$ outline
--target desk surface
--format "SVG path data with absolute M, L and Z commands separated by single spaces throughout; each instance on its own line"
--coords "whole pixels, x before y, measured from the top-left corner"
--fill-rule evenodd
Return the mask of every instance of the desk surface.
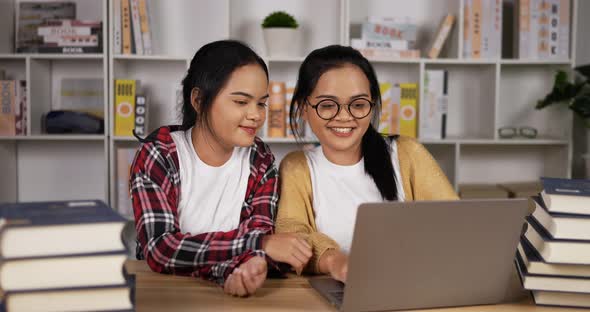
M 224 294 L 221 288 L 209 282 L 189 277 L 165 275 L 152 272 L 144 261 L 129 260 L 126 264 L 128 272 L 136 275 L 136 310 L 140 312 L 147 311 L 272 311 L 336 311 L 336 309 L 332 306 L 310 287 L 305 277 L 291 275 L 286 279 L 269 279 L 255 295 L 247 298 L 236 298 Z M 552 311 L 575 312 L 580 311 L 589 312 L 585 309 L 556 308 L 535 306 L 529 298 L 519 301 L 505 304 L 437 309 L 421 310 L 431 312 L 515 312 L 548 312 Z

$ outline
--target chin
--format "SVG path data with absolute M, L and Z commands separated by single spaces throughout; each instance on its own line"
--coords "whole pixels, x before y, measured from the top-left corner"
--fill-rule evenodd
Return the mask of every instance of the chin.
M 248 147 L 254 144 L 254 137 L 250 137 L 252 138 L 241 138 L 235 141 L 234 141 L 236 146 L 241 147 Z

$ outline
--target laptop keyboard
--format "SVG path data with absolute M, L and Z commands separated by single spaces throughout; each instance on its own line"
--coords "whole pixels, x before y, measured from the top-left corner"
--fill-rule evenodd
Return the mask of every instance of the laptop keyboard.
M 341 303 L 342 303 L 344 295 L 344 292 L 342 291 L 332 291 L 328 293 L 335 299 Z

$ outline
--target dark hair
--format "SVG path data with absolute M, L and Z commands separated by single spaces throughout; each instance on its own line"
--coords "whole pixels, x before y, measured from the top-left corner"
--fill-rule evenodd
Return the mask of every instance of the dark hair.
M 332 69 L 352 65 L 360 68 L 369 81 L 372 100 L 375 103 L 372 122 L 362 139 L 361 149 L 364 160 L 365 171 L 373 179 L 383 198 L 387 200 L 396 200 L 398 197 L 393 165 L 391 160 L 390 147 L 388 143 L 375 128 L 378 124 L 381 108 L 381 98 L 379 84 L 374 70 L 369 61 L 353 48 L 337 45 L 333 45 L 314 50 L 304 60 L 299 70 L 298 78 L 290 106 L 290 127 L 297 137 L 301 138 L 301 117 L 306 99 L 314 90 L 321 75 Z
M 182 82 L 183 88 L 182 121 L 181 129 L 187 130 L 194 126 L 196 123 L 200 123 L 210 129 L 208 115 L 211 109 L 212 103 L 221 90 L 225 85 L 234 71 L 242 66 L 253 64 L 257 64 L 266 72 L 267 81 L 269 76 L 267 67 L 264 61 L 249 47 L 244 43 L 234 40 L 221 40 L 206 44 L 198 50 L 195 54 L 185 77 Z M 191 93 L 194 88 L 198 89 L 199 112 L 197 113 L 191 103 Z

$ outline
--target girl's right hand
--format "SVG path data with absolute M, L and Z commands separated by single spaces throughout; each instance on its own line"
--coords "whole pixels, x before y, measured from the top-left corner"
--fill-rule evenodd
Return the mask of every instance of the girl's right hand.
M 302 272 L 312 255 L 312 249 L 305 239 L 294 233 L 281 233 L 279 234 L 275 234 L 264 236 L 262 243 L 262 248 L 270 258 L 278 262 L 286 263 L 292 266 L 299 275 Z
M 323 273 L 328 273 L 333 278 L 344 283 L 346 282 L 348 270 L 348 256 L 342 252 L 338 250 L 328 250 L 321 256 L 320 261 L 320 271 Z

